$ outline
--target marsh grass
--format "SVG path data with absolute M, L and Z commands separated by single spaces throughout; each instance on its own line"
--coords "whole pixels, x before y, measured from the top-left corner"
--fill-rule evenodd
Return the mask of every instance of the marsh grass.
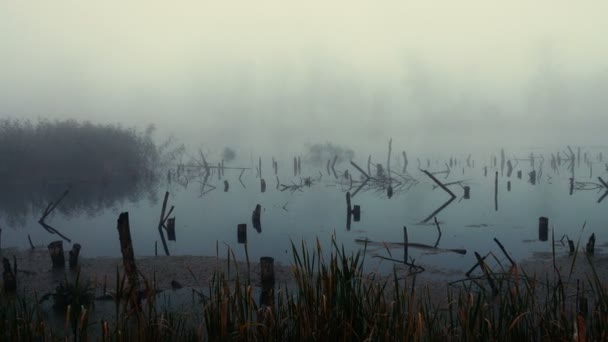
M 143 279 L 142 306 L 138 309 L 129 304 L 130 291 L 124 275 L 117 277 L 114 296 L 115 316 L 110 319 L 79 316 L 77 334 L 73 328 L 51 328 L 42 318 L 37 302 L 1 294 L 0 299 L 0 339 L 5 340 L 52 340 L 155 341 L 327 341 L 462 340 L 466 341 L 491 340 L 605 340 L 608 336 L 608 298 L 605 287 L 597 274 L 592 257 L 586 257 L 592 271 L 583 281 L 571 282 L 571 273 L 563 276 L 557 266 L 544 274 L 528 274 L 518 265 L 502 265 L 496 257 L 496 267 L 482 266 L 486 271 L 482 276 L 462 280 L 441 294 L 427 287 L 416 286 L 416 275 L 397 267 L 387 276 L 363 271 L 367 247 L 355 253 L 347 253 L 333 240 L 330 252 L 325 254 L 318 239 L 312 248 L 303 243 L 291 243 L 293 285 L 280 284 L 272 289 L 260 289 L 259 284 L 250 278 L 249 261 L 246 272 L 241 272 L 232 252 L 228 251 L 228 262 L 234 267 L 226 272 L 217 270 L 209 282 L 207 292 L 192 297 L 191 310 L 177 312 L 161 308 L 158 302 L 155 279 Z M 266 298 L 262 306 L 260 298 L 265 294 Z

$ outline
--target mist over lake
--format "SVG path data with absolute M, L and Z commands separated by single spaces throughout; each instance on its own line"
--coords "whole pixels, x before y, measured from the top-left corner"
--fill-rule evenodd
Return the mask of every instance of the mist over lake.
M 194 234 L 174 247 L 177 253 L 207 253 L 215 241 L 233 242 L 235 225 L 246 222 L 258 202 L 263 206 L 264 233 L 283 241 L 345 231 L 343 210 L 348 174 L 356 182 L 362 177 L 350 161 L 376 172 L 376 163 L 403 176 L 402 189 L 389 199 L 383 189 L 359 193 L 365 225 L 356 236 L 344 236 L 344 243 L 382 231 L 380 241 L 399 236 L 401 226 L 418 222 L 444 203 L 442 195 L 419 169 L 437 172 L 453 169 L 441 181 L 471 188 L 472 200 L 450 204 L 444 225 L 505 225 L 498 233 L 535 225 L 537 217 L 579 208 L 557 226 L 570 233 L 588 219 L 601 221 L 601 207 L 581 189 L 579 197 L 568 194 L 570 173 L 567 164 L 551 167 L 550 159 L 571 157 L 567 147 L 582 148 L 584 161 L 576 166 L 575 182 L 594 182 L 606 172 L 600 153 L 607 154 L 603 123 L 608 105 L 608 48 L 603 42 L 603 3 L 571 5 L 546 1 L 493 5 L 474 0 L 450 4 L 385 3 L 375 4 L 345 2 L 290 4 L 274 1 L 246 4 L 176 2 L 152 4 L 141 1 L 122 3 L 86 4 L 61 1 L 50 4 L 0 4 L 0 71 L 0 116 L 5 123 L 21 122 L 39 133 L 50 123 L 79 125 L 82 132 L 71 141 L 82 156 L 52 145 L 57 137 L 33 133 L 25 138 L 31 146 L 48 148 L 38 157 L 25 148 L 23 158 L 34 162 L 19 165 L 19 151 L 5 151 L 2 170 L 21 167 L 30 172 L 12 172 L 20 179 L 3 178 L 9 190 L 2 196 L 3 223 L 22 228 L 3 229 L 3 244 L 25 246 L 27 234 L 38 234 L 37 220 L 48 204 L 70 188 L 70 194 L 57 209 L 56 225 L 76 237 L 95 236 L 104 240 L 82 251 L 94 255 L 117 254 L 114 236 L 109 233 L 119 212 L 138 210 L 136 253 L 150 254 L 156 237 L 153 229 L 166 190 L 176 208 L 178 234 Z M 159 159 L 126 170 L 111 172 L 110 159 L 133 144 L 85 132 L 91 126 L 122 127 L 175 154 L 164 162 Z M 506 177 L 503 164 L 500 181 L 501 211 L 492 210 L 493 177 L 501 148 L 524 179 Z M 216 166 L 229 149 L 234 160 L 225 160 L 226 166 L 248 170 L 229 170 L 220 179 L 214 174 L 204 181 L 201 154 Z M 298 184 L 306 178 L 317 182 L 307 191 L 281 191 L 280 185 Z M 469 248 L 470 229 L 452 235 L 457 246 Z M 304 173 L 292 174 L 292 158 L 301 156 Z M 261 194 L 258 160 L 262 162 L 267 191 Z M 388 139 L 393 140 L 392 168 L 386 166 Z M 537 185 L 526 181 L 529 172 L 542 169 Z M 336 176 L 325 165 L 340 153 Z M 63 158 L 64 173 L 51 170 Z M 95 141 L 112 140 L 121 150 Z M 409 156 L 409 168 L 403 173 L 404 153 Z M 506 182 L 512 180 L 512 193 L 505 193 Z M 198 249 L 201 238 L 211 244 Z M 45 242 L 53 236 L 35 235 Z M 274 161 L 280 170 L 274 180 Z

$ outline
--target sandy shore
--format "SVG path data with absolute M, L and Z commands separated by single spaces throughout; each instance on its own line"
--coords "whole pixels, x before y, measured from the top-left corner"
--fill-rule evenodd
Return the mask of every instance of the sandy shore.
M 164 290 L 172 288 L 172 282 L 177 282 L 184 287 L 206 290 L 215 271 L 223 271 L 231 280 L 236 277 L 237 267 L 241 279 L 247 279 L 247 265 L 243 262 L 231 262 L 229 270 L 227 259 L 205 256 L 159 256 L 157 257 L 142 257 L 136 258 L 138 269 L 150 282 L 155 279 L 157 289 Z M 26 296 L 35 294 L 39 296 L 53 292 L 58 284 L 66 279 L 73 279 L 77 273 L 68 269 L 58 271 L 53 270 L 48 250 L 42 246 L 32 250 L 2 249 L 0 255 L 12 261 L 14 256 L 18 263 L 18 292 Z M 97 295 L 102 295 L 104 287 L 111 292 L 115 287 L 117 270 L 123 275 L 122 259 L 116 257 L 80 258 L 80 275 L 83 280 L 91 281 L 95 286 Z M 573 257 L 566 254 L 556 256 L 555 263 L 565 281 L 569 278 L 570 286 L 574 286 L 577 280 L 586 281 L 592 274 L 592 269 L 584 253 L 579 253 L 570 276 Z M 424 272 L 416 278 L 417 287 L 429 287 L 431 291 L 441 297 L 445 297 L 449 279 L 454 281 L 456 274 L 443 275 L 436 272 Z M 553 260 L 550 254 L 536 255 L 534 259 L 517 261 L 519 267 L 529 275 L 542 275 L 543 280 L 545 274 L 553 275 Z M 290 265 L 285 265 L 275 262 L 275 276 L 277 285 L 294 286 Z M 608 279 L 608 255 L 600 254 L 592 257 L 596 273 L 604 284 Z M 259 286 L 260 272 L 259 263 L 253 261 L 250 265 L 250 278 L 255 286 Z M 471 276 L 482 276 L 479 268 Z M 495 266 L 494 272 L 501 272 Z M 403 270 L 399 274 L 403 275 L 407 272 Z M 464 279 L 464 274 L 458 278 Z
M 231 261 L 229 270 L 227 260 L 219 258 L 206 256 L 158 256 L 156 257 L 142 257 L 136 258 L 136 263 L 139 270 L 147 280 L 151 282 L 155 280 L 157 289 L 163 290 L 172 288 L 172 282 L 177 282 L 184 287 L 198 288 L 206 289 L 215 271 L 222 271 L 231 279 L 235 279 L 237 268 L 242 280 L 247 278 L 247 264 L 243 262 L 237 262 Z M 5 257 L 12 262 L 14 256 L 18 264 L 18 292 L 24 295 L 31 295 L 35 293 L 41 295 L 53 292 L 58 284 L 67 278 L 72 280 L 78 272 L 70 270 L 67 264 L 67 252 L 66 254 L 66 270 L 53 270 L 48 250 L 42 246 L 32 250 L 3 249 L 0 253 L 0 257 Z M 123 272 L 122 259 L 117 257 L 81 258 L 79 260 L 81 279 L 91 281 L 96 287 L 98 296 L 102 294 L 104 286 L 110 291 L 116 287 L 117 268 L 122 278 Z M 291 271 L 289 266 L 275 262 L 274 272 L 277 285 L 292 283 Z M 259 284 L 260 274 L 260 264 L 251 262 L 250 267 L 250 278 L 255 285 Z

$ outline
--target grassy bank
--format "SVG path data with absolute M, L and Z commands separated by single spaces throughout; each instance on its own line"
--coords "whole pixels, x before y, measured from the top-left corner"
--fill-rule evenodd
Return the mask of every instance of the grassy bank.
M 593 260 L 578 252 L 577 257 L 591 267 L 588 277 L 579 282 L 573 281 L 572 272 L 561 272 L 557 266 L 542 274 L 528 274 L 518 265 L 498 265 L 491 269 L 483 262 L 477 276 L 458 282 L 440 295 L 416 285 L 416 276 L 408 274 L 407 268 L 396 267 L 389 277 L 364 272 L 365 250 L 348 255 L 334 242 L 332 251 L 322 251 L 320 246 L 292 245 L 293 262 L 292 267 L 293 285 L 277 285 L 272 292 L 260 291 L 257 280 L 246 275 L 252 274 L 249 269 L 235 272 L 235 268 L 250 268 L 249 263 L 238 263 L 227 259 L 233 270 L 229 275 L 225 269 L 215 271 L 202 293 L 194 292 L 189 310 L 174 311 L 165 309 L 158 301 L 155 278 L 142 278 L 141 308 L 134 308 L 135 296 L 123 276 L 117 276 L 112 286 L 114 313 L 111 319 L 95 318 L 85 296 L 62 297 L 62 301 L 70 306 L 57 309 L 57 315 L 66 319 L 61 326 L 50 324 L 36 298 L 22 298 L 4 293 L 0 297 L 0 339 L 5 340 L 80 340 L 131 341 L 166 340 L 317 341 L 474 340 L 605 340 L 608 333 L 608 299 L 606 290 L 594 268 Z M 73 280 L 69 284 L 75 293 L 86 292 L 82 277 L 77 286 Z

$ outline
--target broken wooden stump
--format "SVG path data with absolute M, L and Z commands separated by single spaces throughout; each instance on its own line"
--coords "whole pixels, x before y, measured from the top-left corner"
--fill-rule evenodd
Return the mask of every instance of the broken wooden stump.
M 403 237 L 404 249 L 404 258 L 403 262 L 406 263 L 408 262 L 408 244 L 409 240 L 408 238 L 407 227 L 405 226 L 403 227 L 403 231 L 404 239 Z
M 63 248 L 63 240 L 59 240 L 52 242 L 48 245 L 48 249 L 52 260 L 53 269 L 61 269 L 65 268 L 65 258 Z
M 69 266 L 71 270 L 73 270 L 77 268 L 78 264 L 78 259 L 81 248 L 80 244 L 77 243 L 72 246 L 72 248 L 69 253 Z
M 247 242 L 247 224 L 238 224 L 237 227 L 237 240 L 239 244 L 246 244 Z
M 16 274 L 11 267 L 10 262 L 7 258 L 3 258 L 3 269 L 4 267 L 3 276 L 4 292 L 8 293 L 12 293 L 16 292 L 17 285 L 16 282 Z
M 540 217 L 539 220 L 539 241 L 547 241 L 548 239 L 548 218 L 546 217 Z
M 118 231 L 124 270 L 129 283 L 129 295 L 131 307 L 139 309 L 141 308 L 141 300 L 138 294 L 140 282 L 137 267 L 135 262 L 134 253 L 130 231 L 129 217 L 128 212 L 124 212 L 119 215 L 117 222 L 117 229 Z
M 259 204 L 257 204 L 252 214 L 252 223 L 255 230 L 259 232 L 260 234 L 262 230 L 261 223 L 261 205 Z
M 270 287 L 274 286 L 275 282 L 274 265 L 274 258 L 270 257 L 260 257 L 260 271 L 262 287 Z
M 169 241 L 176 241 L 175 219 L 175 217 L 171 218 L 168 218 L 167 220 L 167 224 L 166 228 L 167 232 L 167 237 Z
M 594 248 L 596 239 L 594 234 L 593 232 L 589 239 L 586 246 L 586 251 L 587 255 L 591 256 L 594 255 Z
M 274 259 L 271 257 L 261 257 L 260 260 L 261 276 L 261 280 L 262 290 L 260 294 L 260 306 L 267 306 L 272 307 L 274 304 L 274 287 L 275 283 L 274 268 Z

